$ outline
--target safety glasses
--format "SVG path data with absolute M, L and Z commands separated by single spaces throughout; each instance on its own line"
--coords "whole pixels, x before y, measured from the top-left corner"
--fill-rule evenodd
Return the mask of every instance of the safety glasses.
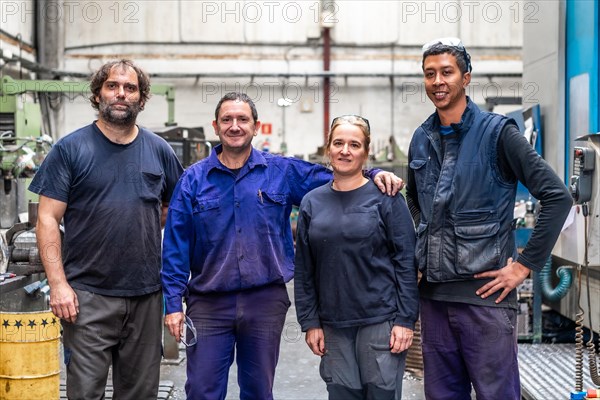
M 332 120 L 331 129 L 335 125 L 338 120 L 341 120 L 349 122 L 353 122 L 352 119 L 359 120 L 363 121 L 366 125 L 370 133 L 370 125 L 369 120 L 361 116 L 352 114 L 347 114 L 349 115 L 345 115 L 339 116 L 337 117 Z
M 422 52 L 424 53 L 430 49 L 434 46 L 439 44 L 457 49 L 463 53 L 465 61 L 467 65 L 467 69 L 470 73 L 472 70 L 471 59 L 462 42 L 459 38 L 453 37 L 447 37 L 445 38 L 441 38 L 435 39 L 425 44 L 422 48 Z
M 181 336 L 181 342 L 187 347 L 194 346 L 197 342 L 197 332 L 192 320 L 186 315 L 185 314 L 184 328 L 185 326 L 184 331 L 182 335 Z M 188 329 L 191 334 L 192 338 L 188 340 Z

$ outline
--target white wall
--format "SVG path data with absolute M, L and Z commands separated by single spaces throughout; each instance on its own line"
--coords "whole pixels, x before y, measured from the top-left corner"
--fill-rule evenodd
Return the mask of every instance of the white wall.
M 538 103 L 541 105 L 543 126 L 547 140 L 543 141 L 544 151 L 544 157 L 553 167 L 559 176 L 564 176 L 565 150 L 565 82 L 564 78 L 566 69 L 564 57 L 565 45 L 565 16 L 566 2 L 562 0 L 550 2 L 540 1 L 531 2 L 540 10 L 539 21 L 544 23 L 525 24 L 526 39 L 524 43 L 523 62 L 525 69 L 523 76 L 524 85 L 537 89 L 536 95 L 530 99 L 524 99 L 524 104 L 531 105 Z
M 27 60 L 34 60 L 33 50 L 31 46 L 34 40 L 33 36 L 34 32 L 33 26 L 34 20 L 34 0 L 26 0 L 14 1 L 0 0 L 0 28 L 12 36 L 16 38 L 20 35 L 20 39 L 25 45 L 20 48 L 18 40 L 12 39 L 4 36 L 0 36 L 0 51 L 5 57 L 13 55 L 20 55 Z M 0 77 L 4 73 L 0 69 Z M 0 66 L 5 65 L 1 61 Z
M 171 83 L 176 86 L 176 119 L 180 126 L 203 126 L 206 132 L 212 132 L 211 122 L 217 100 L 227 91 L 239 89 L 246 90 L 256 101 L 261 121 L 272 123 L 271 148 L 278 151 L 282 138 L 283 109 L 277 106 L 277 99 L 286 95 L 295 101 L 285 111 L 285 137 L 290 155 L 313 153 L 323 143 L 323 106 L 322 79 L 317 77 L 250 77 L 251 74 L 315 74 L 323 71 L 320 19 L 332 24 L 332 42 L 331 71 L 341 75 L 333 80 L 331 117 L 343 113 L 361 113 L 372 122 L 373 143 L 386 143 L 390 134 L 394 135 L 401 147 L 405 147 L 413 131 L 434 108 L 421 92 L 420 65 L 422 44 L 439 36 L 460 36 L 470 52 L 474 66 L 472 97 L 481 104 L 485 93 L 506 96 L 522 95 L 521 78 L 500 78 L 493 74 L 510 72 L 519 74 L 522 70 L 521 52 L 523 29 L 527 3 L 519 1 L 339 1 L 324 7 L 320 1 L 158 1 L 64 1 L 60 21 L 65 24 L 65 70 L 90 73 L 107 60 L 119 57 L 133 58 L 150 73 L 174 74 L 178 73 L 199 74 L 198 78 L 186 77 L 155 78 L 152 82 Z M 64 134 L 94 119 L 93 109 L 83 99 L 65 100 Z M 166 102 L 156 95 L 140 116 L 140 122 L 149 127 L 162 125 L 166 119 Z M 343 77 L 348 73 L 395 75 L 393 95 L 390 80 L 387 76 L 374 78 Z M 204 74 L 229 74 L 243 74 L 232 78 Z M 10 29 L 21 30 L 22 26 L 12 24 Z M 264 138 L 260 134 L 254 143 L 259 144 Z

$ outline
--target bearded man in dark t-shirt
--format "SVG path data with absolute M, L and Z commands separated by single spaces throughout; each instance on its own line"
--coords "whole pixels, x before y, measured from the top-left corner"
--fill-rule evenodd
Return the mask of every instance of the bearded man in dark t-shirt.
M 57 142 L 41 166 L 29 189 L 40 195 L 37 229 L 38 246 L 50 287 L 50 305 L 54 314 L 62 320 L 67 381 L 67 397 L 74 399 L 103 399 L 109 368 L 113 368 L 114 397 L 121 399 L 156 399 L 160 374 L 162 305 L 160 278 L 161 256 L 161 222 L 175 185 L 183 169 L 170 146 L 160 137 L 136 124 L 136 119 L 149 97 L 150 83 L 147 75 L 128 59 L 104 64 L 91 80 L 92 106 L 99 111 L 98 120 L 66 136 Z M 64 238 L 60 233 L 59 224 L 64 218 Z

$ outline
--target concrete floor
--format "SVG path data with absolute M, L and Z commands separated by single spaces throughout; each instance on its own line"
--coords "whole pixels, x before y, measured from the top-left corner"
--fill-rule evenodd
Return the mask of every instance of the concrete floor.
M 326 386 L 319 376 L 319 358 L 313 354 L 305 343 L 304 338 L 296 319 L 296 313 L 293 301 L 288 311 L 281 344 L 280 357 L 276 373 L 274 388 L 274 398 L 278 400 L 327 400 Z M 176 363 L 172 360 L 164 360 L 161 366 L 161 393 L 158 399 L 179 400 L 185 400 L 186 363 L 185 358 L 185 348 L 179 344 L 179 352 L 180 356 Z M 402 400 L 424 400 L 423 389 L 423 381 L 406 371 L 404 378 L 402 396 Z M 239 389 L 236 376 L 236 367 L 235 362 L 230 371 L 227 399 L 239 399 Z M 65 390 L 65 373 L 61 355 L 61 400 L 66 399 Z M 107 388 L 107 399 L 112 399 L 112 385 L 109 372 L 109 380 Z M 289 283 L 288 290 L 291 299 L 293 299 L 293 283 Z M 167 397 L 168 389 L 172 388 L 170 392 Z
M 276 373 L 274 388 L 274 398 L 278 400 L 327 400 L 327 393 L 325 385 L 319 375 L 319 358 L 313 354 L 305 343 L 304 338 L 296 319 L 295 308 L 293 302 L 288 312 L 282 338 L 280 357 Z M 163 363 L 161 370 L 161 380 L 172 381 L 174 385 L 169 400 L 185 400 L 184 386 L 186 377 L 184 358 L 181 363 L 177 365 L 167 365 Z M 422 380 L 406 372 L 404 379 L 402 399 L 419 400 L 424 399 Z M 230 372 L 227 399 L 239 399 L 239 391 L 236 375 L 236 366 L 234 362 Z M 287 286 L 292 299 L 293 283 Z M 185 351 L 180 346 L 180 354 L 185 358 Z
M 324 383 L 318 375 L 318 358 L 314 356 L 315 360 L 307 358 L 294 359 L 293 355 L 303 351 L 297 349 L 282 354 L 280 360 L 276 374 L 274 389 L 274 398 L 278 400 L 327 400 L 327 394 Z M 179 365 L 162 365 L 161 370 L 161 382 L 173 381 L 173 388 L 168 400 L 185 400 L 185 360 Z M 422 380 L 407 372 L 404 378 L 402 400 L 424 400 Z M 227 397 L 230 400 L 239 399 L 239 389 L 236 382 L 235 364 L 230 374 Z M 282 343 L 282 351 L 290 349 L 285 349 Z

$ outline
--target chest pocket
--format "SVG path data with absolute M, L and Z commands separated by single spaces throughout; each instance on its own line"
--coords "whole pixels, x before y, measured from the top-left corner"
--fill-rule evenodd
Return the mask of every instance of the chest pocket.
M 280 236 L 282 232 L 282 227 L 287 217 L 286 214 L 286 210 L 288 202 L 286 194 L 282 194 L 267 192 L 261 192 L 257 197 L 258 216 L 260 217 L 257 221 L 257 231 L 262 234 Z
M 207 199 L 198 199 L 193 206 L 193 214 L 200 213 L 207 213 L 214 212 L 214 210 L 218 211 L 219 207 L 219 198 L 209 198 Z
M 415 159 L 410 162 L 410 168 L 416 171 L 420 170 L 427 164 L 427 160 L 423 159 Z
M 162 201 L 162 196 L 163 188 L 165 180 L 164 174 L 160 173 L 142 172 L 141 187 L 140 194 L 140 198 L 146 201 Z
M 217 223 L 221 215 L 220 200 L 219 198 L 199 198 L 192 205 L 192 209 L 194 221 L 194 225 L 196 233 L 202 242 L 215 241 L 220 240 L 226 234 L 221 224 Z
M 263 191 L 258 200 L 266 207 L 272 207 L 285 206 L 287 203 L 287 199 L 285 194 L 279 194 L 264 192 Z
M 427 181 L 427 167 L 428 159 L 415 159 L 410 162 L 409 167 L 413 170 L 418 191 L 423 191 L 424 188 Z
M 500 246 L 498 234 L 500 226 L 499 222 L 487 222 L 474 225 L 458 225 L 454 227 L 454 231 L 456 239 L 456 270 L 459 276 L 471 277 L 473 274 L 495 268 L 500 263 Z

